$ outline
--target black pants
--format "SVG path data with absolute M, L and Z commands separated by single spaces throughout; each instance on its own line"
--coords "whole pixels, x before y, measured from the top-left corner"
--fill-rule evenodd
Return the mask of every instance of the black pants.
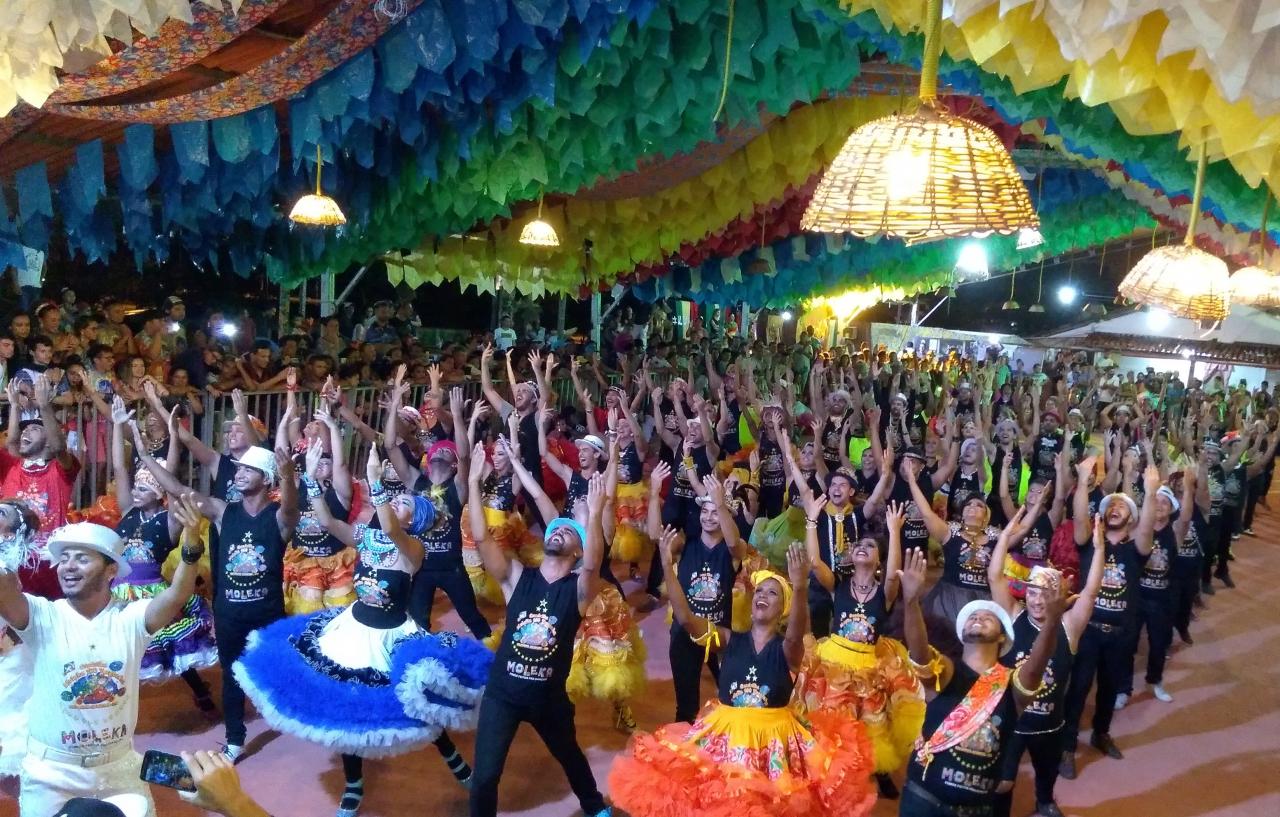
M 832 596 L 822 588 L 815 588 L 811 585 L 808 595 L 808 602 L 812 633 L 817 640 L 830 635 L 834 610 L 834 604 Z
M 674 687 L 676 704 L 675 721 L 692 723 L 696 717 L 702 703 L 700 687 L 702 667 L 706 653 L 705 647 L 695 644 L 687 633 L 682 630 L 672 632 L 669 648 L 669 659 Z M 719 655 L 712 654 L 705 662 L 710 668 L 714 678 L 719 679 Z
M 1239 532 L 1242 507 L 1230 506 L 1223 503 L 1216 540 L 1216 566 L 1213 572 L 1214 576 L 1221 578 L 1229 575 L 1229 559 L 1232 536 Z
M 1218 559 L 1219 549 L 1220 530 L 1222 526 L 1222 516 L 1211 518 L 1206 525 L 1206 535 L 1200 537 L 1203 554 L 1201 566 L 1201 581 L 1206 584 L 1210 582 Z M 1227 538 L 1227 545 L 1231 541 Z M 1226 549 L 1225 544 L 1222 549 Z
M 1257 505 L 1265 495 L 1268 489 L 1266 472 L 1248 481 L 1247 486 L 1248 493 L 1245 505 L 1241 530 L 1252 530 L 1254 518 Z
M 525 721 L 532 726 L 563 770 L 586 817 L 591 817 L 606 808 L 606 803 L 598 788 L 590 766 L 576 740 L 573 705 L 563 690 L 536 705 L 515 704 L 494 693 L 486 694 L 481 703 L 476 736 L 476 758 L 470 794 L 470 817 L 493 817 L 497 814 L 498 786 L 512 742 L 520 724 Z
M 909 780 L 903 790 L 899 803 L 899 817 L 997 817 L 997 803 L 1002 795 L 992 794 L 990 802 L 972 806 L 951 806 L 931 798 L 918 783 Z
M 443 569 L 423 568 L 414 576 L 408 608 L 409 614 L 420 627 L 430 630 L 430 618 L 436 588 L 443 591 L 468 628 L 477 639 L 487 638 L 492 632 L 491 627 L 478 609 L 474 589 L 464 567 L 459 563 L 456 567 Z
M 1003 780 L 1016 781 L 1019 766 L 1024 752 L 1029 752 L 1034 772 L 1036 805 L 1039 806 L 1054 802 L 1054 791 L 1063 749 L 1063 728 L 1051 732 L 1032 734 L 1012 733 L 1003 758 Z M 997 817 L 1008 817 L 1012 799 L 1010 795 L 997 804 Z
M 1143 628 L 1148 633 L 1148 651 L 1145 679 L 1148 684 L 1158 684 L 1162 682 L 1164 667 L 1172 640 L 1174 616 L 1172 589 L 1158 597 L 1145 594 L 1140 597 L 1137 620 L 1132 636 L 1132 651 L 1135 662 Z M 1128 694 L 1133 694 L 1134 661 L 1128 664 L 1128 670 L 1119 686 L 1119 691 Z
M 245 694 L 235 678 L 232 667 L 243 653 L 249 633 L 271 623 L 281 617 L 242 619 L 223 615 L 215 617 L 216 639 L 219 662 L 222 669 L 222 704 L 226 741 L 227 745 L 244 746 L 246 739 L 245 712 Z
M 1092 727 L 1095 735 L 1109 734 L 1115 706 L 1115 698 L 1125 674 L 1132 671 L 1133 647 L 1132 625 L 1104 630 L 1092 621 L 1082 635 L 1078 647 L 1065 700 L 1064 751 L 1074 751 L 1077 745 L 1080 721 L 1090 690 L 1097 681 Z
M 1192 564 L 1185 568 L 1175 568 L 1172 590 L 1174 599 L 1173 608 L 1173 626 L 1179 632 L 1186 632 L 1189 628 L 1194 602 L 1200 590 L 1199 583 L 1200 566 Z

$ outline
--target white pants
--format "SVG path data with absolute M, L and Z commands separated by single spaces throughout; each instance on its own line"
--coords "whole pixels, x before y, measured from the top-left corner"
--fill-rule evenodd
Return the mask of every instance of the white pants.
M 148 801 L 147 817 L 155 817 L 155 808 L 147 784 L 140 779 L 142 756 L 134 750 L 120 758 L 97 767 L 85 768 L 28 754 L 23 761 L 19 806 L 21 817 L 54 817 L 65 803 L 73 797 L 102 798 L 129 793 L 143 795 Z

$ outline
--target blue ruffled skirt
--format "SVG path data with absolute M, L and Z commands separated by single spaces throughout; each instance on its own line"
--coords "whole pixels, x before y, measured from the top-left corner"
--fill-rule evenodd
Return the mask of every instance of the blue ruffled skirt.
M 234 675 L 263 718 L 274 728 L 343 753 L 379 758 L 413 751 L 435 740 L 443 729 L 466 730 L 474 727 L 493 654 L 477 641 L 446 633 L 431 634 L 409 625 L 391 630 L 374 629 L 357 621 L 347 607 L 286 618 L 251 633 L 244 652 L 233 668 Z

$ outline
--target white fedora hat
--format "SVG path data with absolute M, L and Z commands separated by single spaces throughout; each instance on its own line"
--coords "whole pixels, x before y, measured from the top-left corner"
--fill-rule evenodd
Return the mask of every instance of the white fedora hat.
M 131 573 L 131 567 L 123 557 L 124 541 L 110 528 L 92 522 L 79 522 L 66 525 L 55 530 L 48 541 L 47 548 L 52 559 L 56 561 L 67 548 L 78 548 L 95 551 L 114 561 L 118 567 L 118 578 L 125 578 Z

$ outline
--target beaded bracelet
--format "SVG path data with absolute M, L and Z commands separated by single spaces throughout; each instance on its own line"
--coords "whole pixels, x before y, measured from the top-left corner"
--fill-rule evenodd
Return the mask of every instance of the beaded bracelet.
M 390 493 L 385 491 L 381 491 L 376 493 L 372 493 L 370 497 L 371 503 L 375 508 L 384 505 L 390 501 L 391 501 L 392 497 Z

